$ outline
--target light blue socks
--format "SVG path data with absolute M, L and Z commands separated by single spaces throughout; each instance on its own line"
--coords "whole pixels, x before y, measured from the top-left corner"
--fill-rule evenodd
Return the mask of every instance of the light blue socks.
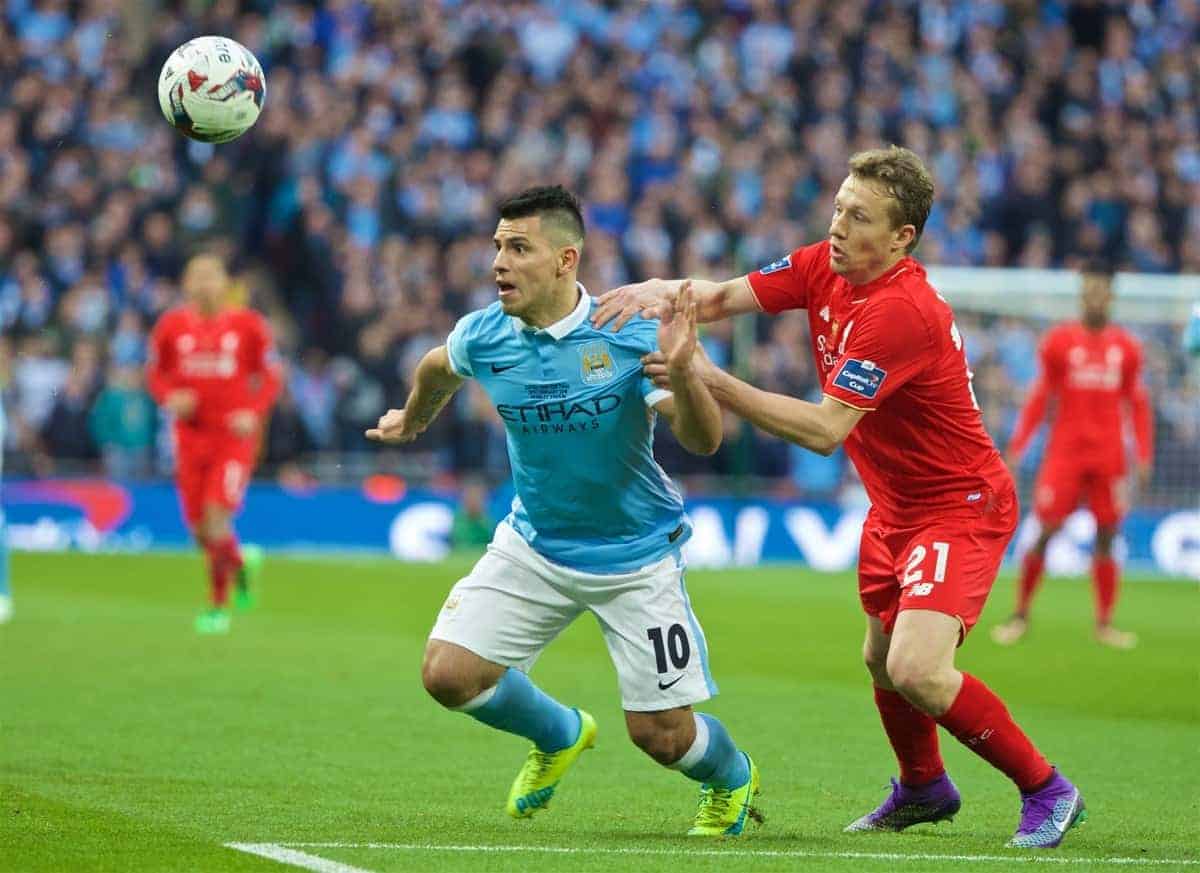
M 564 706 L 543 692 L 520 670 L 509 668 L 497 684 L 461 706 L 453 708 L 489 726 L 530 739 L 543 753 L 559 751 L 573 744 L 579 737 L 581 720 L 577 710 Z
M 719 720 L 707 714 L 695 713 L 696 737 L 690 749 L 670 767 L 680 771 L 689 778 L 713 787 L 735 789 L 744 785 L 751 779 L 747 758 L 736 746 L 728 732 Z

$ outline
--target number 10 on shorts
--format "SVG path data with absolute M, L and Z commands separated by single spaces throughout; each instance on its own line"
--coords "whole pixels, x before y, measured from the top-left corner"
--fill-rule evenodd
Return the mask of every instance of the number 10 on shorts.
M 907 595 L 915 597 L 926 596 L 932 592 L 934 583 L 940 583 L 945 580 L 950 546 L 948 542 L 934 541 L 931 546 L 936 558 L 934 565 L 932 582 L 924 581 L 925 575 L 924 565 L 929 552 L 926 546 L 919 544 L 914 546 L 909 556 L 900 588 L 908 588 Z
M 690 658 L 690 644 L 685 631 L 681 624 L 674 623 L 667 630 L 664 645 L 664 636 L 662 627 L 649 628 L 647 634 L 654 647 L 656 660 L 657 672 L 663 674 L 669 671 L 668 660 L 669 655 L 671 665 L 677 670 L 683 670 L 687 665 Z

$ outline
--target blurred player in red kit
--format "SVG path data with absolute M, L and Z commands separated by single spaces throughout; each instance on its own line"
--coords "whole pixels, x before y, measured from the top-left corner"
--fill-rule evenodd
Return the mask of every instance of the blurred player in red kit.
M 240 548 L 231 522 L 242 503 L 258 451 L 264 420 L 281 387 L 269 326 L 261 314 L 247 308 L 227 306 L 229 279 L 223 260 L 212 254 L 198 254 L 188 261 L 181 280 L 188 303 L 164 313 L 152 331 L 148 369 L 148 386 L 156 401 L 173 415 L 177 450 L 177 485 L 186 522 L 207 557 L 212 606 L 195 619 L 198 633 L 223 633 L 229 630 L 228 596 L 231 582 L 237 581 L 237 606 L 247 609 L 253 601 L 252 586 L 261 562 L 261 553 L 253 547 Z
M 1151 469 L 1153 417 L 1147 395 L 1141 382 L 1142 354 L 1139 342 L 1125 330 L 1109 322 L 1113 295 L 1109 275 L 1091 271 L 1083 277 L 1081 321 L 1061 324 L 1045 334 L 1040 350 L 1041 373 L 1026 402 L 1008 447 L 1008 463 L 1014 470 L 1052 403 L 1054 408 L 1049 439 L 1034 494 L 1034 509 L 1042 530 L 1022 561 L 1015 613 L 1009 620 L 993 629 L 993 640 L 1006 646 L 1018 642 L 1028 631 L 1030 605 L 1041 580 L 1047 544 L 1082 500 L 1088 503 L 1097 525 L 1093 564 L 1097 640 L 1122 650 L 1136 646 L 1135 634 L 1115 629 L 1110 622 L 1118 593 L 1118 568 L 1111 549 L 1129 500 L 1124 432 L 1127 408 L 1133 423 L 1137 454 L 1136 473 L 1139 490 L 1148 483 Z
M 615 317 L 617 326 L 636 313 L 655 313 L 691 282 L 700 321 L 713 321 L 740 313 L 807 309 L 814 361 L 825 392 L 819 404 L 760 390 L 717 368 L 697 346 L 697 370 L 719 404 L 765 431 L 827 456 L 843 444 L 873 503 L 862 532 L 858 571 L 859 594 L 867 625 L 863 653 L 873 683 L 876 707 L 899 764 L 900 779 L 882 805 L 846 826 L 847 831 L 899 831 L 916 824 L 952 819 L 962 802 L 939 753 L 939 726 L 1008 777 L 1022 793 L 1022 814 L 1010 847 L 1053 848 L 1086 814 L 1080 791 L 1045 758 L 1012 717 L 1002 700 L 979 679 L 955 667 L 955 652 L 979 617 L 1019 518 L 1012 477 L 983 426 L 970 381 L 964 345 L 949 305 L 928 282 L 924 267 L 912 256 L 933 203 L 934 182 L 917 154 L 893 147 L 857 153 L 833 202 L 828 239 L 802 247 L 758 271 L 722 282 L 654 279 L 604 294 L 592 319 L 600 325 Z M 643 358 L 645 373 L 658 382 L 665 372 L 658 352 Z

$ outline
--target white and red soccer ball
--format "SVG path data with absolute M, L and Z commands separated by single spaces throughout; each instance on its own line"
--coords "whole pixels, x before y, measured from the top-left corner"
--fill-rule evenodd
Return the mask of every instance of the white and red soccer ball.
M 203 36 L 191 40 L 177 48 L 164 63 L 158 82 L 159 103 L 165 117 L 176 129 L 190 138 L 206 143 L 223 143 L 235 139 L 251 127 L 259 116 L 266 96 L 266 80 L 258 60 L 249 50 L 234 40 L 220 36 Z

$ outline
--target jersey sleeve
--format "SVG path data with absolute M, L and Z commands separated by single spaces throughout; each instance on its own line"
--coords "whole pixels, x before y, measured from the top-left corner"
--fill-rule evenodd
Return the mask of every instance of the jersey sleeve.
M 1153 459 L 1153 410 L 1142 379 L 1142 370 L 1143 356 L 1140 344 L 1132 340 L 1129 344 L 1129 351 L 1125 359 L 1122 388 L 1132 416 L 1136 450 L 1139 463 L 1146 465 L 1151 464 Z
M 853 408 L 870 411 L 876 409 L 889 397 L 930 363 L 935 347 L 928 323 L 914 304 L 901 298 L 888 298 L 868 307 L 862 315 L 846 323 L 839 345 L 841 356 L 834 370 L 830 372 L 823 389 L 826 395 Z
M 648 407 L 652 408 L 665 399 L 673 396 L 673 392 L 668 389 L 658 387 L 648 378 L 644 376 L 641 379 L 641 389 L 644 402 Z
M 1054 341 L 1055 334 L 1051 334 L 1044 339 L 1039 349 L 1039 372 L 1028 397 L 1020 412 L 1017 423 L 1008 445 L 1008 451 L 1018 457 L 1023 454 L 1031 438 L 1043 421 L 1051 395 L 1055 393 L 1061 377 L 1061 368 L 1057 351 L 1058 346 Z
M 626 326 L 625 330 L 632 330 L 636 339 L 636 350 L 640 356 L 658 350 L 658 344 L 657 335 L 659 320 L 655 319 L 640 319 L 632 321 Z M 644 403 L 648 407 L 652 408 L 664 399 L 672 396 L 672 392 L 668 389 L 661 388 L 655 385 L 652 380 L 643 374 L 640 378 L 639 384 Z
M 168 314 L 161 317 L 152 330 L 149 343 L 146 371 L 147 389 L 156 402 L 161 406 L 165 401 L 166 397 L 176 386 L 175 374 L 176 370 L 173 319 Z
M 813 283 L 815 273 L 822 268 L 828 269 L 829 245 L 827 241 L 797 249 L 783 258 L 748 274 L 747 279 L 758 304 L 765 312 L 774 314 L 785 310 L 807 308 L 810 289 Z
M 465 378 L 474 378 L 474 371 L 471 359 L 471 348 L 479 318 L 479 312 L 468 314 L 459 319 L 446 340 L 446 347 L 451 368 L 458 376 Z
M 278 356 L 274 345 L 272 333 L 267 319 L 258 313 L 251 313 L 248 333 L 251 339 L 251 351 L 247 374 L 253 378 L 253 389 L 246 398 L 247 406 L 261 415 L 271 408 L 277 398 L 282 386 Z

